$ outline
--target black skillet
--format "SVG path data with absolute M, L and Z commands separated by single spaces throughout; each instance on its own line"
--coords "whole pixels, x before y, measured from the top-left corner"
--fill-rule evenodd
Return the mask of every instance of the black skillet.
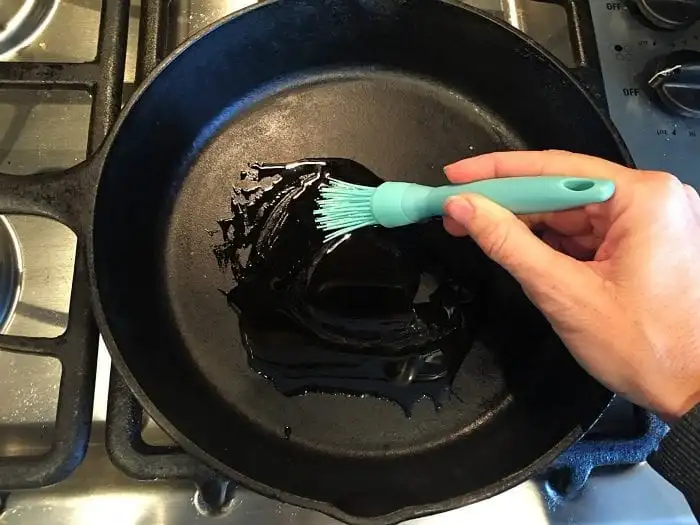
M 265 3 L 217 23 L 184 44 L 149 77 L 131 99 L 97 155 L 66 172 L 22 178 L 0 177 L 0 212 L 51 216 L 74 229 L 89 265 L 95 315 L 114 362 L 147 411 L 190 453 L 260 493 L 321 511 L 352 523 L 389 523 L 468 504 L 503 491 L 533 476 L 581 436 L 607 406 L 612 396 L 577 366 L 513 280 L 483 261 L 492 277 L 481 336 L 472 346 L 455 380 L 453 395 L 437 413 L 430 403 L 420 403 L 409 420 L 395 404 L 379 399 L 313 394 L 287 398 L 247 367 L 236 320 L 219 290 L 230 286 L 230 275 L 218 270 L 207 231 L 229 210 L 228 193 L 232 178 L 250 161 L 287 161 L 307 157 L 342 157 L 355 159 L 386 179 L 443 184 L 440 166 L 460 158 L 495 150 L 556 148 L 586 153 L 625 163 L 630 160 L 615 129 L 568 70 L 527 37 L 476 10 L 436 0 L 282 0 Z

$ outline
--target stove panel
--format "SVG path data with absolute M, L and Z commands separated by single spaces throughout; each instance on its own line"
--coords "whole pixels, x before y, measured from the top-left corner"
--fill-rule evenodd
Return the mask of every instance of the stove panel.
M 668 171 L 700 190 L 700 118 L 687 118 L 663 109 L 649 92 L 648 82 L 653 73 L 647 70 L 654 61 L 680 50 L 700 51 L 700 24 L 696 24 L 685 30 L 673 31 L 656 29 L 646 24 L 641 14 L 631 11 L 625 2 L 607 2 L 594 0 L 590 2 L 610 114 L 639 168 Z

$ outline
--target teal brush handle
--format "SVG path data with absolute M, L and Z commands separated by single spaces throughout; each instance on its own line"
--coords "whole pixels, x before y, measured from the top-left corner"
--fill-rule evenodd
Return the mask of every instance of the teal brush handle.
M 444 215 L 444 203 L 450 197 L 465 193 L 476 193 L 489 199 L 517 214 L 526 214 L 558 211 L 576 208 L 589 204 L 604 202 L 611 198 L 615 190 L 614 182 L 607 179 L 596 179 L 552 176 L 489 179 L 466 184 L 442 186 L 434 188 L 417 184 L 401 182 L 386 182 L 378 187 L 372 199 L 372 212 L 377 222 L 386 227 L 394 227 L 418 222 L 432 216 Z

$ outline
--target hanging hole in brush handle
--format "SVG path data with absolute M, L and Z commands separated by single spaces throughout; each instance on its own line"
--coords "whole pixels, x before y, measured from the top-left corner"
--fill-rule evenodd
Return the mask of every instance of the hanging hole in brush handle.
M 596 182 L 592 180 L 578 179 L 569 179 L 562 182 L 563 186 L 569 190 L 576 192 L 580 192 L 584 191 L 589 190 L 595 186 Z

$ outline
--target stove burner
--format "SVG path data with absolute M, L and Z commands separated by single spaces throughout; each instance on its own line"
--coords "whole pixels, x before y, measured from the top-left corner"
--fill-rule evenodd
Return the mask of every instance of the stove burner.
M 18 300 L 21 285 L 22 265 L 20 247 L 13 228 L 4 216 L 0 216 L 0 333 L 4 330 L 9 323 Z
M 9 58 L 16 52 L 30 44 L 40 35 L 51 20 L 58 6 L 59 0 L 3 0 L 0 4 L 0 60 Z

